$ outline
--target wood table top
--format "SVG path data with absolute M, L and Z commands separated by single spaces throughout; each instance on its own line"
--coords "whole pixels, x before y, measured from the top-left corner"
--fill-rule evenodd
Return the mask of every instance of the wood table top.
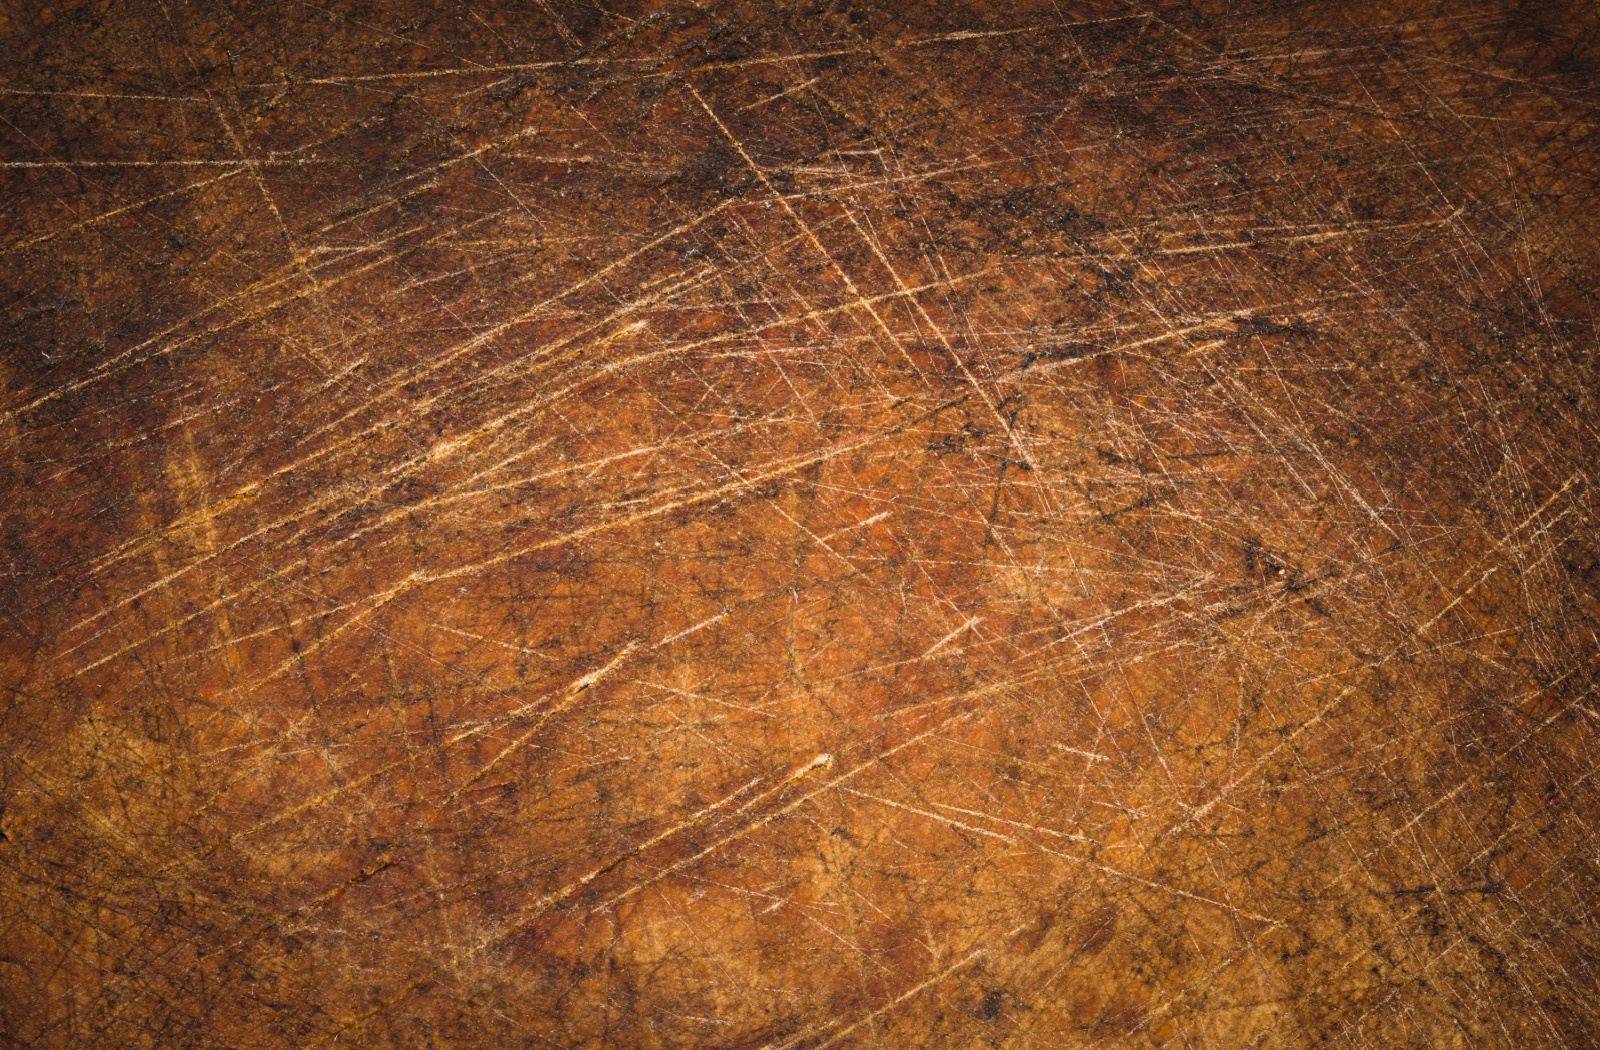
M 644 2 L 126 2 L 11 6 L 0 19 L 0 1047 L 1593 1047 L 1600 1028 L 1600 496 L 1599 197 L 1600 15 L 1591 3 Z

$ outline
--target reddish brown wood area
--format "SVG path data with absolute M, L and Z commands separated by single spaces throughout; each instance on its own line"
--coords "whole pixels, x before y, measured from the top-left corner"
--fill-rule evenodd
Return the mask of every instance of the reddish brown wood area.
M 0 1045 L 34 1048 L 1596 1047 L 1600 1035 L 1600 371 L 1594 304 L 1600 265 L 1600 18 L 1591 2 L 1191 3 L 600 0 L 132 1 L 8 5 L 0 33 Z

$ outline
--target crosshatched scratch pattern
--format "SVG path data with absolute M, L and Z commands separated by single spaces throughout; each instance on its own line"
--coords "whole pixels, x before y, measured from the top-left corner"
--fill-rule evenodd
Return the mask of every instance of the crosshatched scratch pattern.
M 1595 1047 L 1600 1026 L 1600 542 L 1597 538 L 1600 16 L 1589 2 L 1213 3 L 479 0 L 295 3 L 72 0 L 0 15 L 0 522 L 0 1042 L 15 1047 Z

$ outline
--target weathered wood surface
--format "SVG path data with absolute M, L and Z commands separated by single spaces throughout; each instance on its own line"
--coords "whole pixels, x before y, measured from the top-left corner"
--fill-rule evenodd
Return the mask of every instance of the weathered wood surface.
M 0 54 L 0 1042 L 17 1047 L 1595 1046 L 1600 1028 L 1600 598 L 1596 147 L 1600 30 L 1593 4 L 585 3 L 129 3 L 10 4 Z

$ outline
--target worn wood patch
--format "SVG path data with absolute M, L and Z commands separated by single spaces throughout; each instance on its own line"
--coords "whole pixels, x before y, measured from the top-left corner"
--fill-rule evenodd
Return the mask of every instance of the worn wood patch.
M 1592 3 L 640 2 L 246 3 L 133 0 L 8 6 L 0 31 L 0 1044 L 19 1047 L 1589 1047 L 1600 1030 L 1599 372 L 1595 325 L 1600 25 Z

